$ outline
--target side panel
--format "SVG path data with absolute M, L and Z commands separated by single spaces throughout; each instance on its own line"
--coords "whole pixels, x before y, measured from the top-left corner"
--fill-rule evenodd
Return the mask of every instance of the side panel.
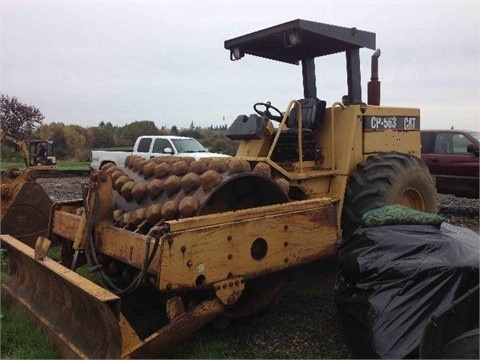
M 390 130 L 377 133 L 364 133 L 364 146 L 363 151 L 365 155 L 373 154 L 383 152 L 398 151 L 396 152 L 407 153 L 419 157 L 421 148 L 420 141 L 420 131 L 402 131 L 402 132 Z
M 326 109 L 326 118 L 318 132 L 317 141 L 322 151 L 323 159 L 321 166 L 322 169 L 331 169 L 337 171 L 342 175 L 346 175 L 350 173 L 355 162 L 355 158 L 361 159 L 361 153 L 360 148 L 356 147 L 356 137 L 361 134 L 361 114 L 359 106 L 350 106 L 343 108 L 340 105 L 335 107 Z
M 369 106 L 363 116 L 363 151 L 364 155 L 382 152 L 396 151 L 413 155 L 419 157 L 421 156 L 420 119 L 420 110 L 415 108 L 394 108 Z
M 97 150 L 92 152 L 92 161 L 90 164 L 91 169 L 95 170 L 99 170 L 102 165 L 106 163 L 111 162 L 118 166 L 124 166 L 125 160 L 127 156 L 131 155 L 131 152 L 117 151 L 105 151 Z
M 316 199 L 276 205 L 174 221 L 169 223 L 171 232 L 164 237 L 162 243 L 162 257 L 158 288 L 164 290 L 185 289 L 210 285 L 233 276 L 240 275 L 246 279 L 285 269 L 317 259 L 329 257 L 335 254 L 337 237 L 336 205 L 328 199 Z
M 371 106 L 363 108 L 359 106 L 335 106 L 326 110 L 326 120 L 319 132 L 317 143 L 321 146 L 323 158 L 322 169 L 335 169 L 339 175 L 347 175 L 354 171 L 358 163 L 363 161 L 366 155 L 382 152 L 397 151 L 411 154 L 420 157 L 421 152 L 420 129 L 420 110 L 416 108 L 402 108 Z
M 337 202 L 325 198 L 292 202 L 169 221 L 165 226 L 169 229 L 161 239 L 160 247 L 147 271 L 151 274 L 158 274 L 159 290 L 186 289 L 204 287 L 229 278 L 229 274 L 239 275 L 250 278 L 296 266 L 312 260 L 329 257 L 335 254 L 337 237 Z M 147 241 L 153 241 L 143 235 L 112 226 L 105 221 L 96 225 L 96 246 L 98 251 L 139 269 L 145 260 Z M 80 222 L 80 216 L 57 210 L 54 214 L 53 233 L 73 241 Z

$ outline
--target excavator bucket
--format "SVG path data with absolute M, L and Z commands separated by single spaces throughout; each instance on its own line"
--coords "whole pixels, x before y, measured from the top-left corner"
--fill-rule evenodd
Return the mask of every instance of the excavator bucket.
M 0 188 L 1 193 L 0 224 L 2 233 L 11 235 L 33 248 L 38 237 L 41 236 L 47 236 L 49 225 L 51 207 L 53 203 L 43 189 L 41 185 L 35 182 L 36 176 L 36 172 L 31 169 L 21 171 L 15 168 L 11 168 L 2 175 Z

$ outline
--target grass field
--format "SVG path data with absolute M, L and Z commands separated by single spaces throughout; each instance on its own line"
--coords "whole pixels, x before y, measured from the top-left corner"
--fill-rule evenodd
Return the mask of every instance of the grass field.
M 351 358 L 350 350 L 344 342 L 342 330 L 337 320 L 333 299 L 333 288 L 335 276 L 335 262 L 330 260 L 305 265 L 292 272 L 290 280 L 280 294 L 277 304 L 250 318 L 235 322 L 225 330 L 219 331 L 208 325 L 193 334 L 182 342 L 159 353 L 157 358 L 193 359 L 222 359 L 235 358 L 256 359 L 260 358 L 271 359 L 275 358 L 294 359 L 321 358 Z M 2 306 L 1 331 L 1 358 L 58 358 L 51 344 L 43 333 L 33 329 L 23 317 Z M 6 269 L 3 261 L 2 272 Z
M 54 359 L 58 358 L 57 354 L 52 344 L 45 339 L 45 335 L 41 330 L 33 328 L 25 317 L 21 316 L 4 306 L 1 306 L 1 359 Z
M 88 162 L 70 161 L 58 161 L 57 166 L 59 170 L 88 170 L 89 168 L 90 163 Z M 7 169 L 12 167 L 16 167 L 20 169 L 25 169 L 26 167 L 24 162 L 0 162 L 0 170 L 3 171 Z

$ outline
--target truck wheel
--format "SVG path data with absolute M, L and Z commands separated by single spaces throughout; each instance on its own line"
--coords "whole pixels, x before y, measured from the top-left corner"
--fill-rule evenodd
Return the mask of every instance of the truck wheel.
M 409 207 L 416 210 L 432 213 L 437 213 L 437 196 L 434 179 L 421 159 L 411 155 L 395 152 L 382 153 L 369 157 L 366 162 L 358 165 L 356 171 L 349 176 L 346 188 L 342 216 L 343 239 L 347 240 L 360 225 L 360 219 L 366 211 L 386 205 L 397 204 Z
M 440 358 L 445 359 L 479 359 L 479 328 L 467 332 L 459 336 L 443 347 Z

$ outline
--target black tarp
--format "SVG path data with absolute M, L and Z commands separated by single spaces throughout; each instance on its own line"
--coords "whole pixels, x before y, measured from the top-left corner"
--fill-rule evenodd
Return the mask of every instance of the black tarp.
M 339 268 L 335 288 L 335 300 L 340 320 L 344 328 L 348 342 L 355 358 L 404 358 L 417 356 L 418 347 L 424 327 L 432 316 L 440 313 L 451 305 L 453 301 L 479 283 L 479 248 L 480 236 L 470 230 L 444 223 L 439 228 L 429 225 L 392 225 L 358 229 L 347 242 L 339 247 Z

